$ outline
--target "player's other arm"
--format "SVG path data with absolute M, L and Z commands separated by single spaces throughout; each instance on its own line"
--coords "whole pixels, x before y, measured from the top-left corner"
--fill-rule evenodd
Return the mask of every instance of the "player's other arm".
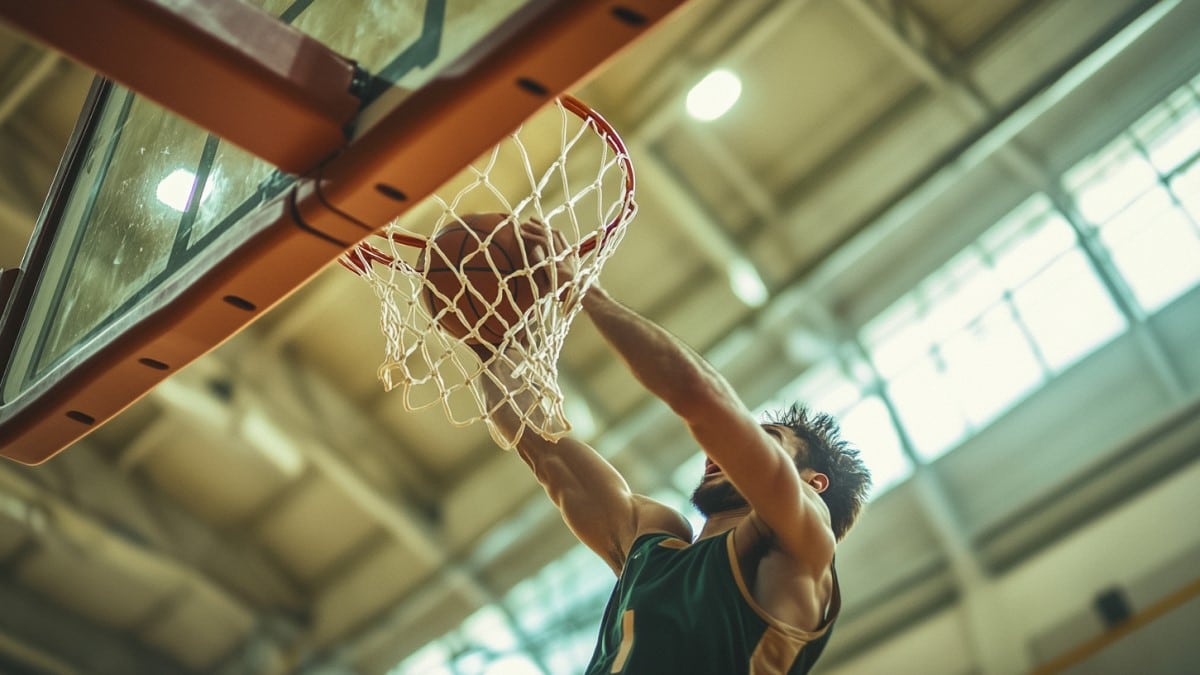
M 727 381 L 699 355 L 660 327 L 613 300 L 604 290 L 597 287 L 590 290 L 583 300 L 584 309 L 598 330 L 626 362 L 634 376 L 652 393 L 669 405 L 683 420 L 709 457 L 716 463 L 775 535 L 779 546 L 816 572 L 824 570 L 832 559 L 835 540 L 828 523 L 828 513 L 817 491 L 803 481 L 791 457 L 778 442 L 769 436 L 731 388 Z
M 595 552 L 619 575 L 629 548 L 640 533 L 652 531 L 665 531 L 690 540 L 691 530 L 688 521 L 672 509 L 641 495 L 634 494 L 620 473 L 590 445 L 569 437 L 551 442 L 526 429 L 517 445 L 517 454 L 530 468 L 576 537 Z M 520 423 L 517 410 L 529 410 L 528 402 L 519 395 L 514 398 L 504 392 L 515 389 L 504 385 L 511 380 L 512 361 L 499 354 L 494 359 L 482 352 L 490 375 L 482 378 L 489 405 L 493 410 L 493 421 L 506 433 L 515 433 Z

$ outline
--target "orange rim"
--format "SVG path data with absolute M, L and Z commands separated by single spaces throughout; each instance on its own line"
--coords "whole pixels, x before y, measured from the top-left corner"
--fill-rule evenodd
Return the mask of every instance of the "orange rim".
M 576 245 L 581 256 L 608 242 L 610 234 L 624 221 L 632 217 L 637 207 L 634 199 L 636 184 L 634 168 L 625 144 L 617 131 L 606 119 L 585 103 L 571 95 L 563 95 L 559 99 L 563 107 L 586 123 L 591 121 L 597 134 L 615 152 L 625 177 L 620 209 L 599 235 L 593 234 L 583 239 Z M 338 262 L 346 269 L 360 275 L 368 275 L 372 264 L 376 263 L 399 269 L 409 269 L 409 265 L 368 243 L 363 242 L 354 246 L 352 250 L 338 258 Z M 415 248 L 426 248 L 429 238 L 417 235 L 396 233 L 380 235 L 398 244 Z

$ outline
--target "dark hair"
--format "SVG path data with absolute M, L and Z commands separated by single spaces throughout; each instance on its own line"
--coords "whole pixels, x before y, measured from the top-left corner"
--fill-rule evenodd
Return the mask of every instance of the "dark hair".
M 835 419 L 827 414 L 813 412 L 803 405 L 793 404 L 789 410 L 774 413 L 775 419 L 768 423 L 789 427 L 802 443 L 802 448 L 795 457 L 797 469 L 810 468 L 829 477 L 828 487 L 821 495 L 830 512 L 832 529 L 839 542 L 856 520 L 868 495 L 872 481 L 869 470 L 860 457 L 859 451 L 840 438 L 840 429 Z

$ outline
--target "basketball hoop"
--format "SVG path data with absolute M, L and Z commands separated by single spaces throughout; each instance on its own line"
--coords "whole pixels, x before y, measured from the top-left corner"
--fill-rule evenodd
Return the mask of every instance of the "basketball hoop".
M 385 357 L 378 374 L 386 390 L 400 389 L 406 410 L 419 410 L 440 405 L 450 423 L 460 427 L 484 420 L 495 441 L 506 449 L 514 447 L 527 428 L 551 441 L 570 431 L 557 378 L 557 362 L 566 336 L 586 290 L 592 286 L 636 213 L 634 170 L 624 143 L 611 125 L 580 100 L 563 95 L 554 106 L 516 130 L 431 197 L 338 259 L 341 264 L 367 281 L 381 302 L 381 328 L 386 340 Z M 536 221 L 563 235 L 567 248 L 541 258 L 524 249 L 525 243 L 513 228 Z M 527 289 L 544 288 L 546 279 L 556 279 L 555 263 L 569 254 L 578 258 L 578 273 L 535 298 Z M 503 224 L 487 232 L 468 227 L 474 214 L 503 213 Z M 514 239 L 521 248 L 509 257 L 518 259 L 506 270 L 488 253 L 502 242 L 511 249 Z M 434 233 L 456 225 L 467 233 L 454 238 L 454 250 L 442 250 Z M 494 417 L 502 409 L 519 417 L 515 429 L 501 429 Z M 502 358 L 506 377 L 501 383 L 485 365 Z M 506 397 L 489 406 L 485 378 Z M 459 260 L 466 245 L 480 252 L 469 265 Z M 454 275 L 456 291 L 447 291 L 446 274 Z

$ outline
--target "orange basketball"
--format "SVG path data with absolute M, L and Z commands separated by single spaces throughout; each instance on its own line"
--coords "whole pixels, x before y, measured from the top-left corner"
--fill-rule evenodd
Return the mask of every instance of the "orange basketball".
M 439 229 L 417 261 L 417 270 L 423 270 L 429 283 L 424 292 L 425 305 L 444 331 L 460 339 L 475 335 L 483 342 L 499 345 L 510 326 L 515 325 L 536 299 L 534 288 L 526 275 L 512 274 L 526 268 L 522 241 L 518 234 L 519 223 L 502 213 L 462 215 L 461 220 Z

